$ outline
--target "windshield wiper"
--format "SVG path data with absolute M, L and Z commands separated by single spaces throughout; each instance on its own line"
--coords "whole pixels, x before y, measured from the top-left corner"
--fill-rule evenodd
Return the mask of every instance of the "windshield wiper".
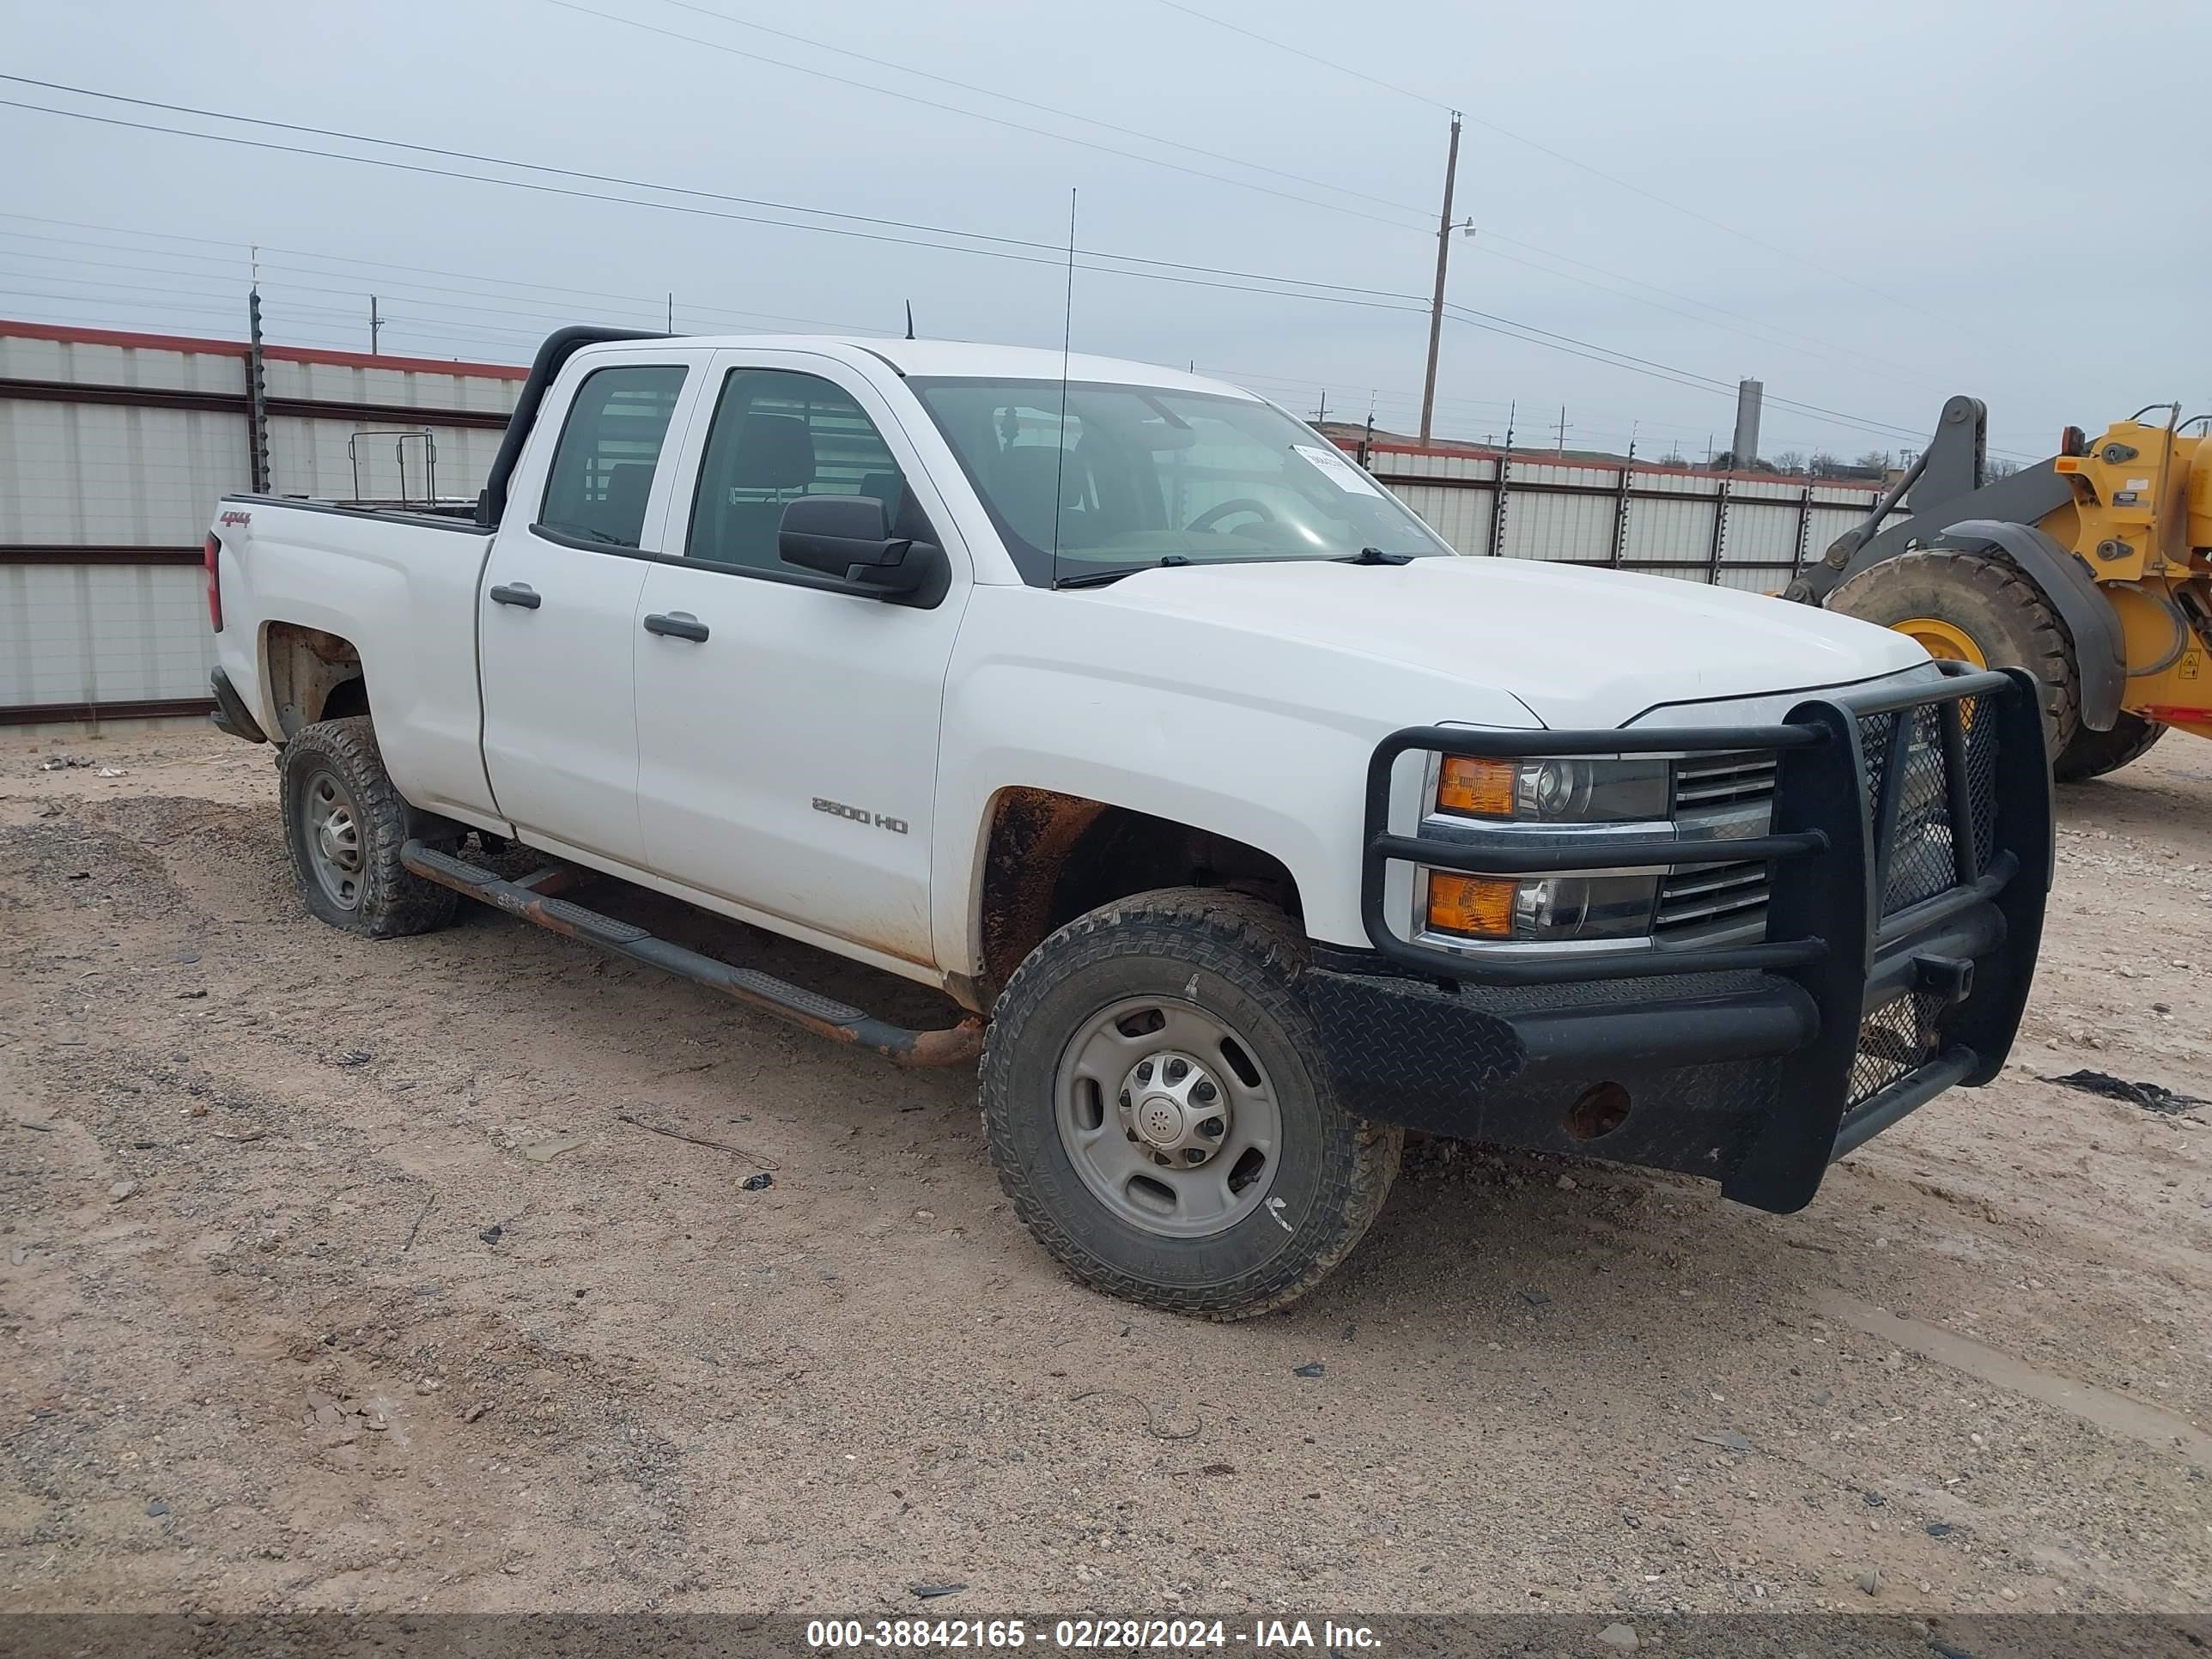
M 1332 562 L 1364 566 L 1399 566 L 1411 563 L 1415 556 L 1410 554 L 1391 553 L 1372 546 L 1361 548 L 1357 554 L 1334 557 Z
M 1144 569 L 1188 566 L 1195 562 L 1185 556 L 1170 554 L 1148 563 L 1112 568 L 1054 578 L 1053 586 L 1055 590 L 1101 586 Z

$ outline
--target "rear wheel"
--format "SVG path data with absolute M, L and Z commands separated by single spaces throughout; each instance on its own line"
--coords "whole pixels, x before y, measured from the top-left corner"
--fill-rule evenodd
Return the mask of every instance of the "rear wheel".
M 353 716 L 307 726 L 283 749 L 277 762 L 287 842 L 303 899 L 311 913 L 331 925 L 376 939 L 427 932 L 452 920 L 459 895 L 412 874 L 399 860 L 406 837 L 407 808 L 386 772 L 368 716 Z
M 1234 1320 L 1283 1307 L 1317 1283 L 1358 1243 L 1379 1210 L 1397 1170 L 1403 1131 L 1365 1123 L 1340 1105 L 1298 985 L 1304 941 L 1285 915 L 1258 900 L 1218 890 L 1178 889 L 1144 894 L 1091 911 L 1045 940 L 1014 974 L 989 1025 L 980 1077 L 986 1137 L 1003 1187 L 1030 1230 L 1078 1279 L 1111 1294 L 1170 1311 Z
M 1826 608 L 1907 634 L 1936 656 L 1984 666 L 2025 668 L 2040 682 L 2047 751 L 2056 760 L 2080 733 L 2079 684 L 2073 643 L 2068 630 L 2038 586 L 2007 559 L 1984 554 L 1920 550 L 1886 560 L 1853 576 L 1835 590 Z
M 2164 736 L 2169 727 L 2123 711 L 2109 732 L 2095 732 L 2085 727 L 2079 729 L 2053 763 L 2053 778 L 2061 782 L 2080 781 L 2100 776 L 2124 767 L 2145 753 Z

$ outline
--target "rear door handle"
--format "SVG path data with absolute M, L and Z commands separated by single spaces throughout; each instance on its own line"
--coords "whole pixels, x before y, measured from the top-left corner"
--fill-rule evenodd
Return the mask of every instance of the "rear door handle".
M 703 643 L 709 638 L 709 628 L 689 613 L 679 612 L 665 614 L 649 614 L 643 619 L 643 627 L 647 633 Z
M 496 585 L 489 589 L 489 596 L 495 604 L 532 610 L 538 608 L 542 603 L 542 597 L 527 584 Z

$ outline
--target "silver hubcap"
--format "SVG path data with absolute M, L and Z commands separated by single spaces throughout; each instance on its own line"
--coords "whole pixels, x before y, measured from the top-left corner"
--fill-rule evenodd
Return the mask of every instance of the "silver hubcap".
M 364 864 L 357 808 L 341 782 L 330 772 L 318 772 L 307 782 L 303 808 L 305 837 L 313 872 L 328 897 L 342 908 L 352 909 L 359 904 Z
M 1281 1137 L 1281 1117 L 1271 1083 L 1249 1045 L 1220 1018 L 1182 999 L 1145 998 L 1116 1002 L 1085 1022 L 1064 1052 L 1056 1084 L 1056 1116 L 1063 1146 L 1084 1183 L 1119 1218 L 1148 1232 L 1182 1238 L 1224 1231 L 1265 1203 L 1272 1188 Z

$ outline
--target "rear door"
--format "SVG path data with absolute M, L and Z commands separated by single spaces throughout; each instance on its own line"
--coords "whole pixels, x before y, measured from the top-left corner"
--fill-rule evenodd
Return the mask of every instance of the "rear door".
M 930 963 L 929 852 L 944 680 L 971 580 L 968 559 L 895 411 L 859 370 L 812 353 L 769 351 L 720 352 L 678 466 L 682 484 L 670 508 L 665 556 L 647 574 L 635 636 L 640 796 L 649 867 L 696 891 L 911 963 Z M 780 562 L 775 540 L 784 507 L 805 494 L 868 495 L 884 503 L 892 532 L 945 545 L 953 574 L 947 595 L 927 610 L 830 590 L 821 579 Z
M 563 413 L 556 441 L 537 445 L 517 478 L 477 595 L 486 773 L 500 811 L 534 843 L 634 866 L 643 860 L 636 797 L 638 745 L 631 687 L 637 603 L 658 544 L 671 483 L 665 459 L 681 439 L 689 386 L 701 376 L 710 353 L 673 348 L 646 353 L 587 356 L 573 365 L 574 395 L 550 404 Z

